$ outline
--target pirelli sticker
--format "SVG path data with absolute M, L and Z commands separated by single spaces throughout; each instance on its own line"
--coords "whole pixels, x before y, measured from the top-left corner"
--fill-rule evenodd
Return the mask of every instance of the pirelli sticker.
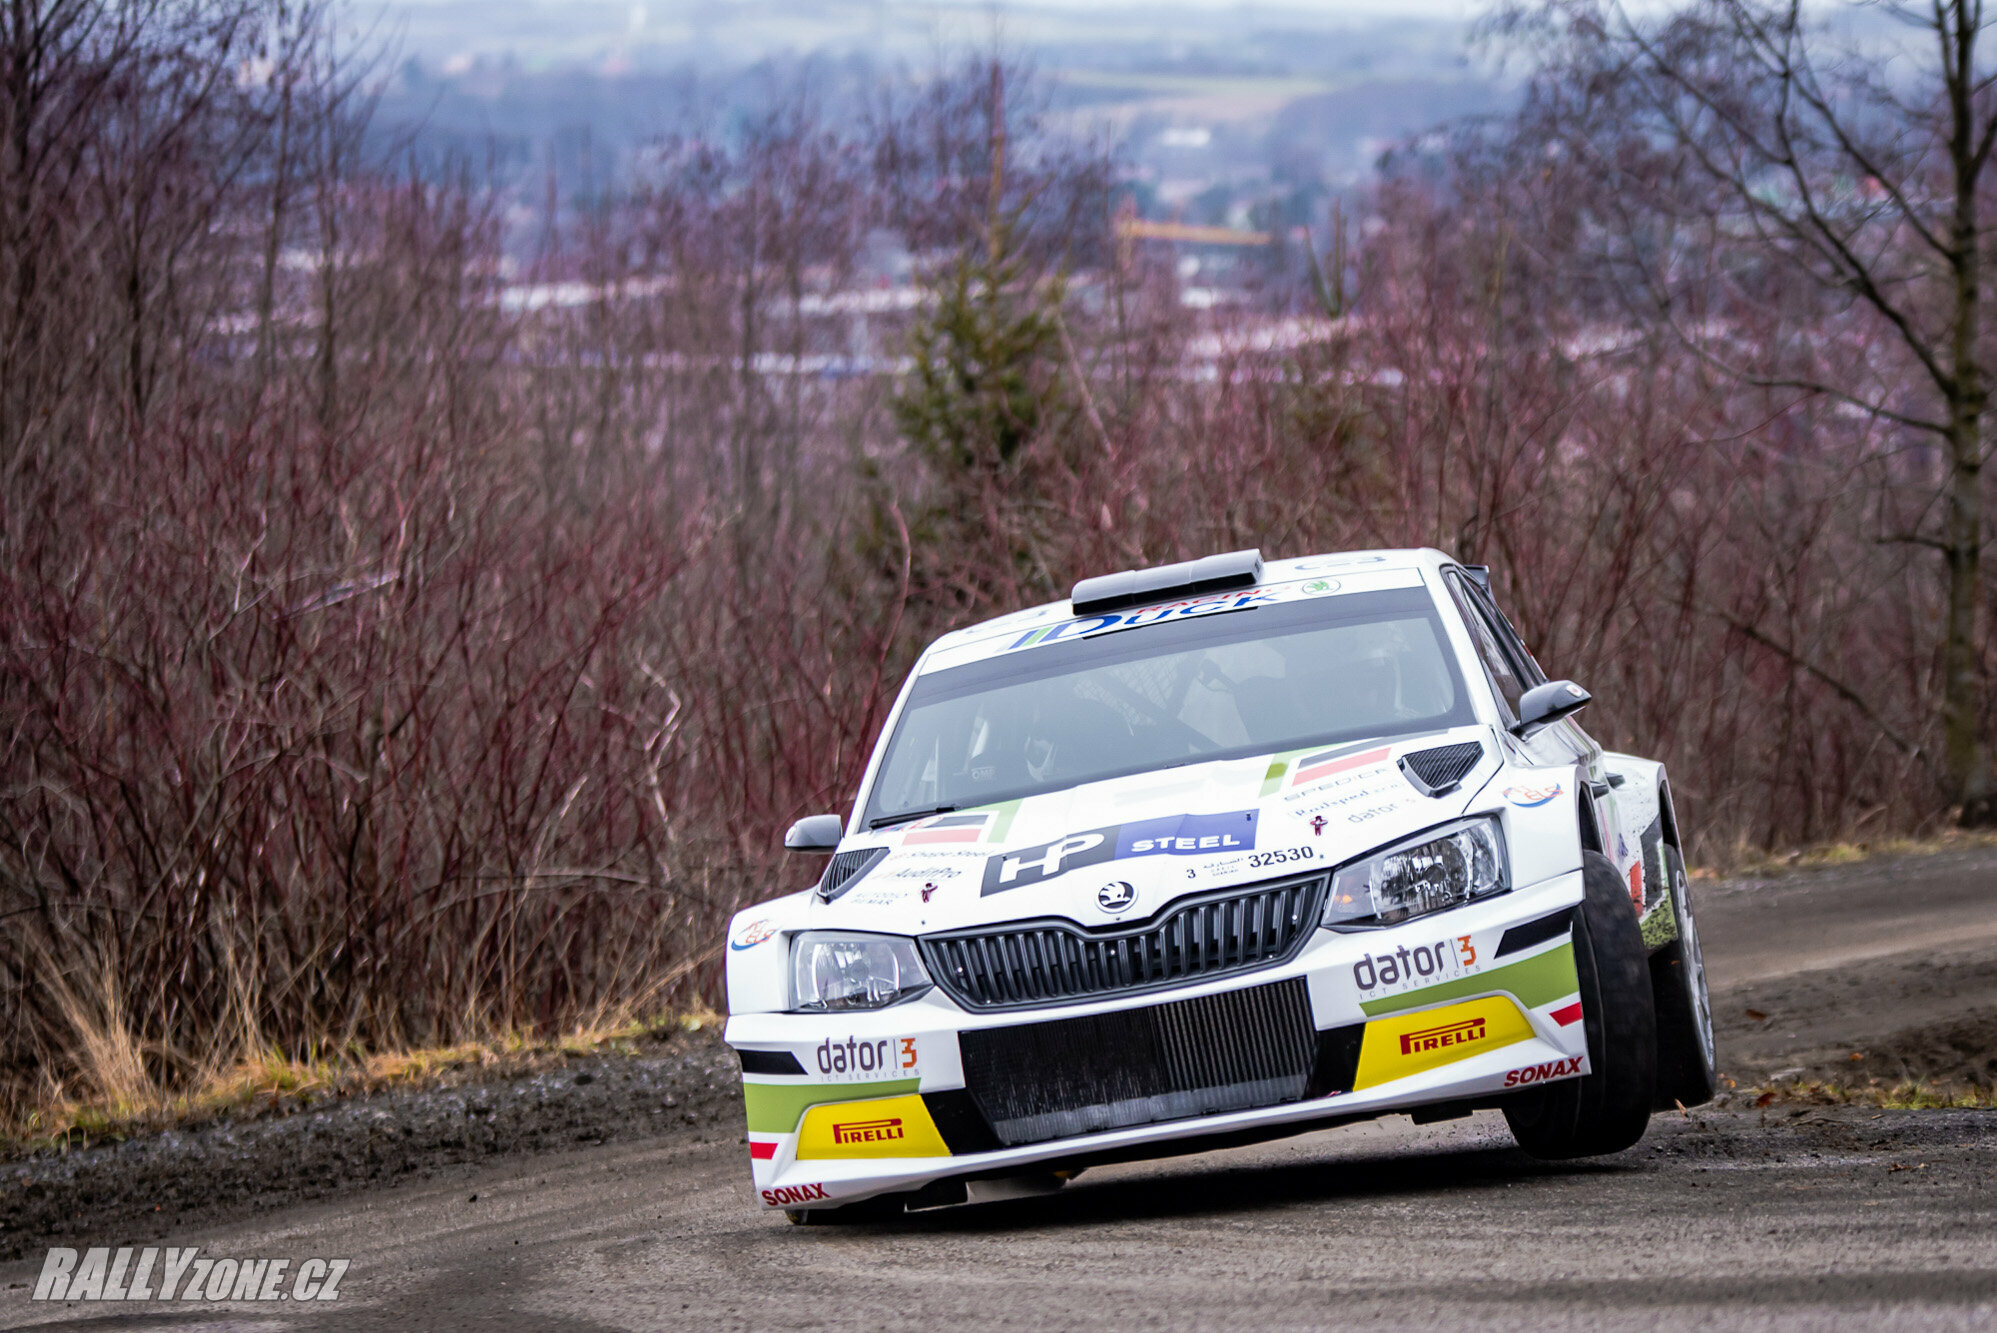
M 1532 1038 L 1536 1033 L 1513 999 L 1500 995 L 1374 1020 L 1366 1025 L 1354 1086 L 1356 1090 L 1387 1083 Z
M 816 1106 L 806 1112 L 799 1130 L 798 1159 L 945 1157 L 950 1154 L 920 1095 L 910 1095 L 877 1100 L 844 1102 Z

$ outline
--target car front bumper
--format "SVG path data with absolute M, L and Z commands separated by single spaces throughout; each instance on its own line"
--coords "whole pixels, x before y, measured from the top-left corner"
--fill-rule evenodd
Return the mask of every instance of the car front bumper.
M 1319 929 L 1282 964 L 1164 990 L 1027 1009 L 967 1013 L 940 989 L 884 1010 L 838 1014 L 757 1013 L 730 1017 L 725 1039 L 741 1054 L 752 1169 L 758 1198 L 771 1208 L 823 1208 L 962 1179 L 995 1180 L 1092 1160 L 1170 1153 L 1174 1141 L 1221 1136 L 1257 1137 L 1444 1103 L 1483 1102 L 1519 1088 L 1590 1072 L 1571 941 L 1571 910 L 1583 895 L 1577 870 L 1488 900 L 1390 928 L 1346 934 Z

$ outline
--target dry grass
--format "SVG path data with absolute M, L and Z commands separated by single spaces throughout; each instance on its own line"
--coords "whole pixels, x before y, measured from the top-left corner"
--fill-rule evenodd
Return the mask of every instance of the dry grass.
M 1774 853 L 1739 846 L 1710 864 L 1688 870 L 1694 880 L 1776 876 L 1790 871 L 1861 863 L 1880 857 L 1928 855 L 1943 852 L 1997 847 L 1997 831 L 1948 828 L 1925 836 L 1886 838 L 1868 841 L 1835 841 Z
M 392 1089 L 449 1086 L 482 1078 L 507 1078 L 558 1068 L 573 1059 L 638 1053 L 674 1036 L 718 1027 L 725 1017 L 708 1009 L 641 1019 L 622 1017 L 544 1037 L 515 1029 L 457 1045 L 370 1053 L 357 1049 L 306 1060 L 288 1059 L 272 1047 L 208 1076 L 182 1095 L 166 1095 L 150 1082 L 134 1083 L 121 1096 L 69 1098 L 56 1093 L 11 1123 L 0 1123 L 0 1152 L 11 1156 L 52 1149 L 65 1150 L 171 1128 L 186 1128 L 226 1116 L 262 1115 L 303 1109 L 316 1101 L 370 1094 Z
M 126 1019 L 125 1006 L 112 963 L 101 959 L 98 967 L 86 973 L 78 985 L 53 966 L 47 966 L 45 980 L 54 1008 L 71 1034 L 69 1049 L 80 1082 L 98 1092 L 100 1099 L 110 1104 L 143 1103 L 156 1095 L 157 1086 L 146 1067 L 143 1048 Z M 43 1066 L 44 1099 L 61 1099 L 62 1087 Z M 48 965 L 47 952 L 37 947 L 34 952 Z
M 1891 1085 L 1876 1079 L 1861 1085 L 1830 1081 L 1801 1080 L 1780 1082 L 1750 1089 L 1743 1095 L 1750 1106 L 1852 1106 L 1894 1110 L 1997 1109 L 1997 1090 L 1975 1084 L 1949 1081 L 1907 1081 Z

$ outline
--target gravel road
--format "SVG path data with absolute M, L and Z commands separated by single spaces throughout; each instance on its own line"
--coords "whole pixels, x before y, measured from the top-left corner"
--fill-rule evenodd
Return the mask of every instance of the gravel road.
M 341 1256 L 353 1264 L 331 1306 L 30 1304 L 37 1261 L 0 1264 L 0 1326 L 175 1328 L 940 1328 L 1249 1329 L 1406 1327 L 1997 1327 L 1997 1114 L 1738 1105 L 1658 1117 L 1644 1144 L 1614 1159 L 1549 1167 L 1518 1154 L 1495 1115 L 1418 1128 L 1399 1117 L 1255 1147 L 1093 1170 L 1055 1197 L 917 1215 L 890 1226 L 796 1229 L 752 1207 L 730 1063 L 710 1041 L 678 1039 L 645 1056 L 574 1065 L 521 1082 L 374 1099 L 0 1167 L 0 1244 L 37 1256 L 46 1245 L 197 1244 L 207 1254 Z M 1997 850 L 1889 860 L 1700 888 L 1726 1068 L 1742 1085 L 1771 1076 L 1990 1078 L 1997 1031 Z

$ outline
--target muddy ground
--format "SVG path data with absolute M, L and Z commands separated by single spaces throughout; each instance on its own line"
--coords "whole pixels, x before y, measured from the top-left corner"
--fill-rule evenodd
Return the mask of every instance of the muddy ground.
M 1989 1088 L 1997 1078 L 1997 850 L 1987 848 L 1884 858 L 1846 866 L 1695 886 L 1707 951 L 1722 1065 L 1743 1086 L 1779 1075 L 1854 1084 L 1931 1080 Z
M 473 1250 L 552 1243 L 544 1225 L 594 1246 L 648 1245 L 669 1232 L 724 1279 L 713 1245 L 783 1235 L 782 1221 L 750 1207 L 734 1062 L 710 1032 L 678 1036 L 631 1056 L 583 1059 L 530 1076 L 321 1104 L 292 1115 L 232 1121 L 80 1151 L 42 1154 L 0 1166 L 0 1258 L 36 1254 L 49 1243 L 110 1245 L 222 1235 L 329 1234 L 364 1252 L 394 1254 L 400 1233 L 449 1273 L 414 1288 L 376 1274 L 367 1302 L 339 1311 L 344 1322 L 372 1308 L 387 1322 L 460 1308 L 475 1287 L 491 1320 L 535 1308 L 543 1325 L 562 1310 L 585 1326 L 647 1326 L 675 1312 L 646 1304 L 665 1286 L 745 1327 L 774 1313 L 728 1277 L 721 1290 L 660 1273 L 609 1280 L 601 1298 L 540 1282 L 535 1302 Z M 1430 1193 L 1467 1189 L 1505 1249 L 1527 1233 L 1505 1227 L 1504 1189 L 1656 1214 L 1677 1228 L 1702 1190 L 1752 1183 L 1748 1196 L 1730 1195 L 1729 1228 L 1767 1207 L 1775 1229 L 1802 1228 L 1818 1250 L 1872 1273 L 1865 1209 L 1891 1202 L 1908 1273 L 1925 1235 L 1949 1254 L 1967 1226 L 1980 1236 L 1941 1277 L 1945 1312 L 1997 1327 L 1997 1247 L 1987 1203 L 1997 1179 L 1997 1113 L 1755 1107 L 1740 1093 L 1695 1117 L 1660 1116 L 1643 1146 L 1607 1162 L 1552 1168 L 1523 1159 L 1491 1117 L 1415 1130 L 1399 1118 L 1250 1149 L 1093 1172 L 1055 1200 L 970 1210 L 890 1229 L 898 1253 L 942 1283 L 956 1263 L 1017 1232 L 1046 1237 L 1048 1266 L 1062 1269 L 1077 1221 L 1149 1217 L 1166 1231 L 1286 1230 L 1332 1206 L 1376 1213 L 1385 1226 Z M 1997 849 L 1900 858 L 1696 887 L 1713 979 L 1723 1064 L 1739 1088 L 1807 1079 L 1991 1081 L 1997 1049 Z M 1484 1308 L 1477 1292 L 1420 1288 L 1425 1307 L 1501 1324 L 1507 1311 L 1551 1323 L 1587 1307 L 1583 1285 L 1565 1297 Z M 1883 1309 L 1919 1309 L 1920 1284 L 1887 1274 L 1875 1284 Z M 57 1312 L 18 1304 L 20 1287 L 0 1287 L 0 1322 Z M 930 1285 L 896 1297 L 902 1311 L 959 1296 Z M 1768 1257 L 1767 1274 L 1810 1271 L 1801 1253 Z M 850 1243 L 877 1254 L 874 1242 L 812 1241 L 836 1267 Z M 1598 1215 L 1599 1226 L 1641 1237 L 1640 1218 Z M 1257 1307 L 1240 1301 L 1208 1311 L 1222 1325 Z M 1612 1259 L 1588 1249 L 1572 1259 L 1577 1274 Z M 1640 1300 L 1679 1310 L 1663 1293 L 1640 1285 Z M 1207 1309 L 1203 1292 L 1187 1292 L 1188 1310 Z
M 671 1140 L 698 1143 L 739 1140 L 743 1125 L 737 1063 L 712 1029 L 652 1042 L 638 1054 L 568 1059 L 533 1075 L 490 1081 L 473 1075 L 459 1086 L 318 1102 L 82 1150 L 44 1152 L 0 1166 L 0 1260 L 68 1242 L 142 1241 L 335 1195 L 426 1181 L 471 1163 L 620 1142 Z
M 1522 1155 L 1495 1114 L 1417 1128 L 1399 1116 L 1242 1149 L 1093 1169 L 1055 1196 L 913 1214 L 892 1224 L 798 1229 L 755 1205 L 740 1144 L 662 1138 L 501 1158 L 176 1234 L 172 1242 L 212 1255 L 337 1256 L 351 1261 L 336 1304 L 36 1304 L 27 1299 L 38 1261 L 0 1264 L 0 1327 L 110 1328 L 215 1333 L 292 1329 L 359 1330 L 909 1330 L 1276 1333 L 1296 1329 L 1654 1330 L 1985 1329 L 1997 1327 L 1996 1112 L 1774 1107 L 1659 1116 L 1640 1146 L 1605 1160 L 1541 1164 Z

